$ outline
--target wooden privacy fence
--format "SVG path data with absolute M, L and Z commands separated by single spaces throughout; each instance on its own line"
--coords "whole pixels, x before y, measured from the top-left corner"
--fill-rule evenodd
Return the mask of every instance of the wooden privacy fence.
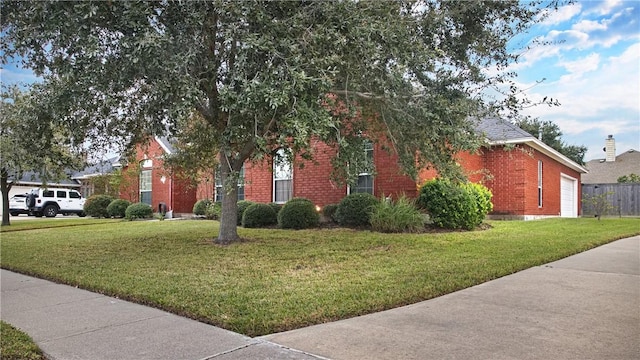
M 582 212 L 583 216 L 593 216 L 597 214 L 594 207 L 589 205 L 584 199 L 606 194 L 606 201 L 612 206 L 606 215 L 630 216 L 640 216 L 640 183 L 621 183 L 617 184 L 582 184 L 582 197 L 583 201 L 582 208 Z

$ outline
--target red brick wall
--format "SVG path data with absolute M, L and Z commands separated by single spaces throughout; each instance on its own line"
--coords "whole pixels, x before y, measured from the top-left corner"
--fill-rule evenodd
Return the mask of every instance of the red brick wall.
M 146 159 L 152 160 L 152 206 L 154 211 L 158 211 L 161 202 L 176 213 L 191 213 L 196 200 L 196 187 L 191 185 L 188 181 L 181 180 L 171 176 L 165 169 L 162 158 L 164 151 L 160 145 L 155 140 L 151 140 L 148 145 L 141 145 L 136 148 L 135 156 L 135 160 L 139 163 Z M 120 190 L 121 197 L 126 198 L 133 202 L 139 201 L 139 178 L 133 178 L 130 184 L 125 184 Z M 146 167 L 141 170 L 149 170 Z M 163 175 L 165 181 L 162 182 Z
M 325 144 L 318 141 L 314 144 L 314 161 L 307 161 L 297 157 L 293 166 L 293 197 L 304 197 L 309 199 L 317 205 L 322 206 L 337 203 L 348 194 L 346 185 L 340 185 L 330 180 L 331 166 L 331 158 L 335 155 L 335 151 Z M 416 185 L 414 181 L 401 173 L 398 165 L 397 156 L 386 152 L 377 145 L 374 149 L 374 162 L 378 173 L 374 179 L 374 195 L 378 197 L 390 195 L 396 199 L 401 193 L 411 197 L 416 197 Z M 273 196 L 272 161 L 266 160 L 260 163 L 245 165 L 245 199 L 260 202 L 273 202 Z
M 403 194 L 414 199 L 417 195 L 417 186 L 415 181 L 408 176 L 403 174 L 399 165 L 397 154 L 388 152 L 387 150 L 382 149 L 380 145 L 375 145 L 374 150 L 374 162 L 377 174 L 374 178 L 374 195 L 379 198 L 383 196 L 390 196 L 395 199 Z
M 576 179 L 580 179 L 580 174 L 526 145 L 517 145 L 514 149 L 507 151 L 501 146 L 496 146 L 484 150 L 486 168 L 493 178 L 485 183 L 494 195 L 493 199 L 494 207 L 493 214 L 500 215 L 506 214 L 513 215 L 560 216 L 560 178 L 563 173 Z M 538 206 L 538 160 L 543 161 L 543 200 L 542 207 Z M 578 188 L 578 197 L 580 197 L 580 188 Z
M 485 168 L 487 169 L 489 178 L 484 184 L 493 192 L 493 203 L 494 205 L 493 214 L 501 215 L 505 214 L 514 215 L 525 215 L 525 191 L 526 187 L 525 180 L 525 158 L 528 156 L 520 146 L 508 151 L 503 146 L 491 146 L 493 147 L 483 149 Z

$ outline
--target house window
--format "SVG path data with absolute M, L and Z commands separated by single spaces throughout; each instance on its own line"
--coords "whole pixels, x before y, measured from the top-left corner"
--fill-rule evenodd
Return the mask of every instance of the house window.
M 152 205 L 152 170 L 142 170 L 140 174 L 140 202 L 150 205 Z
M 292 195 L 292 180 L 293 176 L 292 171 L 292 165 L 287 152 L 290 151 L 281 148 L 276 153 L 274 157 L 273 166 L 273 201 L 276 203 L 284 203 L 291 199 Z
M 222 199 L 225 193 L 220 175 L 220 167 L 218 166 L 215 173 L 215 202 L 222 202 Z M 240 171 L 237 186 L 238 184 L 238 201 L 245 199 L 244 178 L 244 164 Z
M 362 167 L 361 171 L 358 175 L 357 181 L 355 185 L 349 187 L 349 193 L 366 193 L 373 194 L 374 190 L 373 185 L 373 174 L 367 169 L 370 169 L 373 162 L 373 143 L 368 140 L 364 142 L 364 156 L 365 162 Z
M 543 205 L 543 192 L 542 188 L 543 184 L 542 182 L 543 172 L 543 165 L 541 160 L 539 160 L 538 163 L 538 184 L 537 188 L 538 192 L 538 206 L 540 209 Z

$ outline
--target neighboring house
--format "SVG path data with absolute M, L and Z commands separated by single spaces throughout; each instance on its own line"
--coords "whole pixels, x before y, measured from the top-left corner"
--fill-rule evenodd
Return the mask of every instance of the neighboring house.
M 613 184 L 617 183 L 617 179 L 622 176 L 634 173 L 640 176 L 640 152 L 634 149 L 630 149 L 616 156 L 615 140 L 611 134 L 605 141 L 605 148 L 603 149 L 605 153 L 605 158 L 588 161 L 585 166 L 589 172 L 582 177 L 582 184 Z
M 116 169 L 119 165 L 120 161 L 120 157 L 112 157 L 112 158 L 100 161 L 96 164 L 89 166 L 82 170 L 71 174 L 71 178 L 81 185 L 79 190 L 83 197 L 87 198 L 95 193 L 104 194 L 117 195 L 117 189 L 112 189 L 110 183 L 106 177 L 113 174 Z
M 181 214 L 191 213 L 196 200 L 196 187 L 189 182 L 171 174 L 164 166 L 163 156 L 172 154 L 175 150 L 170 141 L 166 138 L 154 137 L 147 144 L 137 146 L 134 157 L 135 163 L 124 164 L 122 176 L 125 178 L 120 187 L 120 197 L 133 202 L 140 202 L 149 204 L 157 213 L 163 205 L 172 217 Z
M 616 156 L 615 140 L 611 134 L 605 141 L 605 158 L 588 161 L 585 166 L 589 172 L 582 177 L 582 194 L 585 199 L 590 199 L 583 206 L 583 214 L 588 215 L 597 215 L 592 202 L 598 197 L 604 195 L 611 208 L 607 211 L 610 215 L 629 216 L 640 216 L 640 183 L 633 183 L 619 184 L 617 179 L 623 176 L 633 174 L 640 175 L 640 152 L 634 149 L 630 149 Z

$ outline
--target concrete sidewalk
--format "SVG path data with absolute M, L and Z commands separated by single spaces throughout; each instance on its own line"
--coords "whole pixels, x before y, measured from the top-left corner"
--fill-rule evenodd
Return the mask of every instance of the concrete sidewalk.
M 90 292 L 2 270 L 0 311 L 1 319 L 28 333 L 51 359 L 296 359 L 515 359 L 640 359 L 640 236 L 619 241 L 546 265 L 533 268 L 461 291 L 409 306 L 356 318 L 304 328 L 254 339 L 151 308 Z
M 640 359 L 640 236 L 614 242 L 562 260 L 527 270 L 451 294 L 405 307 L 345 320 L 267 336 L 263 339 L 335 359 L 603 359 L 611 360 Z
M 309 360 L 321 358 L 259 339 L 255 339 L 155 309 L 75 288 L 3 270 L 0 274 L 1 297 L 0 302 L 0 315 L 1 319 L 28 333 L 40 347 L 49 359 L 109 360 L 184 359 L 194 360 L 205 359 L 227 360 L 238 359 L 300 359 Z

